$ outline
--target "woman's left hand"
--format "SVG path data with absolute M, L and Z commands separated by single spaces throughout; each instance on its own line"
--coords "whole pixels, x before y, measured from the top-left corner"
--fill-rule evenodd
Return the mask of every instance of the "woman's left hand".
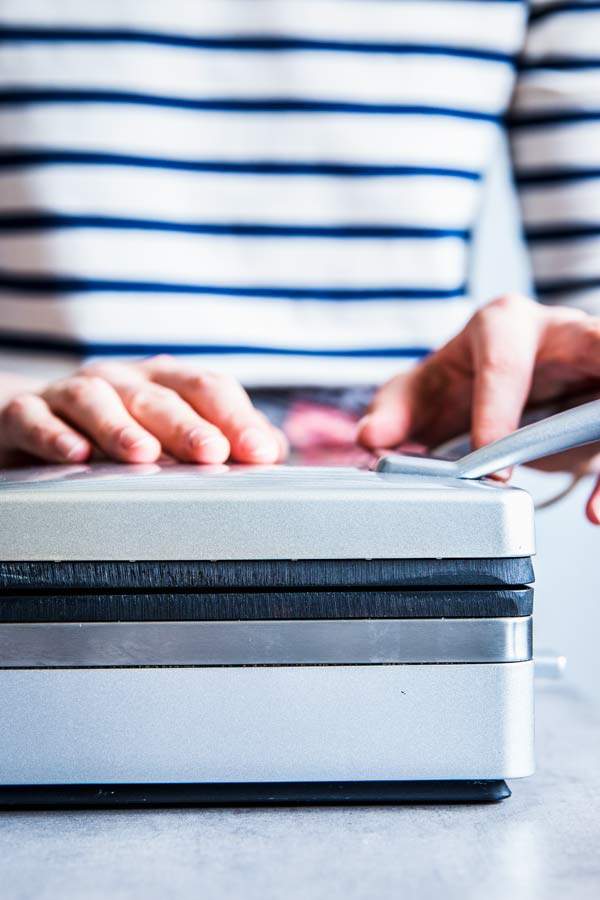
M 369 448 L 391 448 L 409 440 L 431 448 L 469 430 L 473 447 L 478 448 L 515 430 L 526 407 L 552 403 L 572 407 L 583 394 L 600 394 L 600 320 L 574 308 L 543 306 L 527 298 L 508 296 L 499 299 L 478 310 L 460 333 L 408 373 L 396 376 L 378 391 L 368 413 L 359 424 L 359 441 Z M 540 466 L 547 469 L 568 469 L 578 473 L 600 470 L 600 442 L 542 460 Z M 589 521 L 600 525 L 600 478 L 589 499 L 586 510 Z

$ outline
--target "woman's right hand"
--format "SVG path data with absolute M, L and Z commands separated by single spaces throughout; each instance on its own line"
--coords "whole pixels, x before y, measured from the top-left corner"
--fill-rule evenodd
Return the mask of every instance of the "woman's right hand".
M 286 438 L 254 407 L 244 388 L 231 377 L 216 373 L 197 371 L 173 357 L 163 355 L 142 361 L 100 363 L 83 368 L 72 375 L 38 390 L 18 393 L 0 404 L 0 454 L 6 459 L 22 453 L 53 463 L 85 462 L 96 448 L 105 457 L 125 463 L 147 463 L 156 461 L 163 453 L 185 463 L 218 464 L 230 458 L 240 463 L 271 464 L 282 460 L 287 454 Z

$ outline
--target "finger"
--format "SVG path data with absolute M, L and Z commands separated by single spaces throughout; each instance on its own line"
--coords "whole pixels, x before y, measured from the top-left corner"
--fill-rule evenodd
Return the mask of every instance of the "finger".
M 359 422 L 357 428 L 357 441 L 367 448 L 387 448 L 396 446 L 409 437 L 413 430 L 415 422 L 416 404 L 416 382 L 417 376 L 413 373 L 399 375 L 388 382 L 377 392 L 369 411 Z
M 589 521 L 595 525 L 600 525 L 600 478 L 598 478 L 586 506 L 586 514 Z
M 276 463 L 280 457 L 281 449 L 279 441 L 274 437 L 272 426 L 267 425 L 259 412 L 254 408 L 247 393 L 237 381 L 219 373 L 198 373 L 186 368 L 175 361 L 161 361 L 153 365 L 151 372 L 152 380 L 176 392 L 202 417 L 216 426 L 228 438 L 233 458 L 240 462 L 255 463 Z
M 279 450 L 277 461 L 280 462 L 286 460 L 290 452 L 290 444 L 285 434 L 278 428 L 274 426 L 271 426 L 272 432 L 277 443 Z
M 256 410 L 263 422 L 268 428 L 273 435 L 279 448 L 278 462 L 285 460 L 288 456 L 290 451 L 290 445 L 287 436 L 282 430 L 271 423 L 266 414 L 259 410 Z
M 473 318 L 469 332 L 474 370 L 471 435 L 473 447 L 478 448 L 511 432 L 517 428 L 530 392 L 540 340 L 542 321 L 533 302 L 512 298 L 506 298 L 491 304 Z
M 539 362 L 565 366 L 585 377 L 597 380 L 600 376 L 600 318 L 591 316 L 580 310 L 564 307 L 554 308 L 545 325 L 543 346 L 539 354 Z
M 17 397 L 7 404 L 2 415 L 2 443 L 8 447 L 22 451 L 49 462 L 81 462 L 88 458 L 92 450 L 90 443 L 80 434 L 51 412 L 46 402 L 39 396 L 32 394 L 25 394 Z
M 44 397 L 53 413 L 65 418 L 83 432 L 109 457 L 119 461 L 132 463 L 153 462 L 160 456 L 161 446 L 157 439 L 141 427 L 127 411 L 115 389 L 105 380 L 95 376 L 78 375 L 53 385 L 44 392 Z
M 116 388 L 129 412 L 142 426 L 157 437 L 166 451 L 180 461 L 193 463 L 216 464 L 224 462 L 230 455 L 230 443 L 217 427 L 199 416 L 185 400 L 174 390 L 152 382 L 144 382 L 130 386 L 117 384 Z
M 174 357 L 164 354 L 143 361 L 135 366 L 113 363 L 99 363 L 82 370 L 83 374 L 96 374 L 108 381 L 120 392 L 124 388 L 130 387 L 133 381 L 141 385 L 147 383 L 151 377 L 163 374 L 171 374 L 177 370 L 192 376 L 198 374 L 187 369 Z M 228 441 L 220 431 L 200 417 L 196 425 L 203 423 L 206 428 L 207 443 L 188 461 L 211 463 L 223 462 L 229 454 L 230 450 Z M 270 434 L 274 437 L 279 449 L 278 461 L 285 459 L 289 453 L 289 444 L 283 432 L 271 424 L 265 415 L 256 409 L 256 414 L 260 416 Z M 188 460 L 189 448 L 185 447 L 174 454 L 180 458 Z M 203 440 L 202 435 L 194 435 L 194 442 L 199 445 Z M 169 452 L 175 452 L 172 448 Z

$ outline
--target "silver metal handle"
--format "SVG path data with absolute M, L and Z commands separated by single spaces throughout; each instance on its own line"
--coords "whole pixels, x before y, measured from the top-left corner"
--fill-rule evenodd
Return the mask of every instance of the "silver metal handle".
M 437 474 L 468 479 L 474 479 L 489 475 L 507 468 L 600 440 L 600 400 L 594 400 L 528 425 L 455 461 L 425 459 L 392 454 L 380 460 L 377 467 L 378 471 L 401 473 L 420 472 L 433 475 Z
M 600 439 L 600 399 L 554 415 L 535 423 L 527 425 L 508 435 L 471 453 L 457 461 L 459 476 L 463 478 L 478 478 L 523 463 L 538 459 Z

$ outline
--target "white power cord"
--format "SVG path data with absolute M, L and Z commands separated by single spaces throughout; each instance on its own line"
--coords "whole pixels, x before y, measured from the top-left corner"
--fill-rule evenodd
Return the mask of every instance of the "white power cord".
M 569 484 L 555 495 L 545 500 L 535 503 L 535 510 L 538 511 L 550 508 L 567 497 L 573 491 L 584 476 L 580 474 L 573 474 Z

